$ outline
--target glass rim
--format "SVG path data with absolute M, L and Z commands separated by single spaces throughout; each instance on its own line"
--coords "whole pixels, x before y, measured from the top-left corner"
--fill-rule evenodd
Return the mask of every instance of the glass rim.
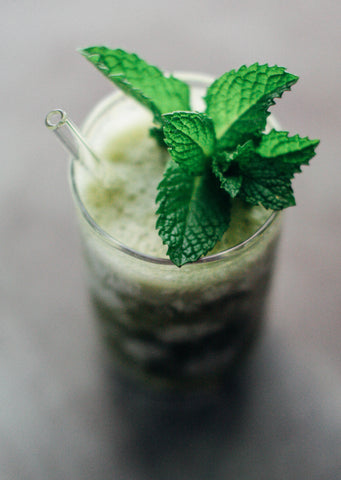
M 110 234 L 99 225 L 91 215 L 83 203 L 77 184 L 75 176 L 75 167 L 76 159 L 71 156 L 70 170 L 70 174 L 72 190 L 77 205 L 83 217 L 94 233 L 95 233 L 114 249 L 145 262 L 154 264 L 174 266 L 174 263 L 168 258 L 160 257 L 146 254 L 126 245 Z M 224 259 L 242 250 L 251 244 L 265 232 L 279 215 L 281 211 L 272 211 L 264 223 L 249 237 L 243 241 L 233 246 L 213 254 L 204 256 L 193 262 L 186 264 L 185 266 L 214 262 Z M 87 120 L 84 125 L 85 133 L 90 120 L 102 113 L 109 107 L 108 102 L 113 102 L 125 97 L 124 93 L 120 91 L 115 91 L 102 99 L 91 111 L 91 119 Z M 194 82 L 205 83 L 214 79 L 211 76 L 199 73 L 175 72 L 174 75 L 185 80 Z

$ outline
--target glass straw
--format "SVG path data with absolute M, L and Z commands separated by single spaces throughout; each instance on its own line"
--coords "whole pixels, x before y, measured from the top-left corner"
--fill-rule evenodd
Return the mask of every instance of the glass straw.
M 100 175 L 100 168 L 101 163 L 99 159 L 80 132 L 78 128 L 68 116 L 66 112 L 61 109 L 54 109 L 47 114 L 45 120 L 45 124 L 49 130 L 53 131 L 66 149 L 91 175 L 97 177 L 103 184 L 103 179 Z M 87 155 L 80 156 L 80 147 L 84 146 L 86 150 L 95 163 L 95 169 L 93 164 L 89 163 Z

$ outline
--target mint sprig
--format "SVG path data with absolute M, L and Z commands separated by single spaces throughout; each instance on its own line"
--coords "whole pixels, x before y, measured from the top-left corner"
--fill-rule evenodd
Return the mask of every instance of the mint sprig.
M 156 201 L 159 205 L 156 226 L 163 241 L 168 247 L 168 255 L 176 266 L 195 261 L 210 251 L 229 227 L 231 203 L 237 197 L 252 205 L 261 205 L 268 209 L 279 210 L 296 204 L 291 183 L 295 174 L 301 172 L 302 165 L 307 165 L 314 154 L 319 141 L 296 135 L 290 137 L 288 132 L 272 130 L 267 135 L 264 131 L 270 108 L 299 78 L 289 73 L 282 67 L 255 64 L 225 73 L 208 87 L 205 98 L 207 106 L 205 113 L 191 112 L 189 102 L 189 86 L 172 76 L 165 76 L 157 67 L 151 66 L 134 54 L 127 53 L 120 49 L 112 50 L 105 47 L 91 47 L 81 51 L 84 56 L 121 89 L 153 112 L 155 126 L 149 131 L 161 147 L 167 146 L 171 157 L 159 186 Z

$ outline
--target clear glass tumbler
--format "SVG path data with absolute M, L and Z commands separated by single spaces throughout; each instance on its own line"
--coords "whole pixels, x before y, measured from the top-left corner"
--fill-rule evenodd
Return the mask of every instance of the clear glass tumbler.
M 134 250 L 123 244 L 99 226 L 89 212 L 83 198 L 79 183 L 80 167 L 77 162 L 71 161 L 71 186 L 78 215 L 89 289 L 97 323 L 114 366 L 128 375 L 155 386 L 188 389 L 216 385 L 245 357 L 250 345 L 259 333 L 274 265 L 274 258 L 280 230 L 280 214 L 269 211 L 269 217 L 250 238 L 233 247 L 179 268 L 173 265 L 168 259 L 153 257 Z M 95 150 L 97 132 L 106 127 L 108 115 L 113 116 L 117 110 L 118 122 L 122 123 L 126 97 L 120 93 L 111 96 L 100 103 L 90 115 L 84 128 L 84 133 Z M 194 89 L 206 87 L 212 80 L 199 75 L 184 75 L 182 76 Z

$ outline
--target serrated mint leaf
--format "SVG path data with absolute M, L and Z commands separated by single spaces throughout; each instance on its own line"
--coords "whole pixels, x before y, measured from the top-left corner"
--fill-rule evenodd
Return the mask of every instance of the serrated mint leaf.
M 178 164 L 170 159 L 163 179 L 158 187 L 159 191 L 157 198 L 159 205 L 158 211 L 159 215 L 156 226 L 164 243 L 168 245 L 168 254 L 172 262 L 179 267 L 186 263 L 195 261 L 210 251 L 226 230 L 230 221 L 230 203 L 229 198 L 223 190 L 219 187 L 215 178 L 208 168 L 202 176 L 188 175 Z
M 247 202 L 253 205 L 263 205 L 266 209 L 280 210 L 295 205 L 295 201 L 291 184 L 292 173 L 291 166 L 288 166 L 274 162 L 262 157 L 255 153 L 250 143 L 244 151 L 243 156 L 239 158 L 238 164 L 243 177 L 241 187 L 238 196 Z
M 165 138 L 165 142 L 174 161 L 189 174 L 200 175 L 205 171 L 207 164 L 207 158 L 213 154 L 215 147 L 215 134 L 212 120 L 203 113 L 189 112 L 176 112 L 163 115 L 163 127 Z
M 99 70 L 114 83 L 126 93 L 133 97 L 153 112 L 155 121 L 161 123 L 161 114 L 177 110 L 190 110 L 189 89 L 188 85 L 173 76 L 166 77 L 157 67 L 150 65 L 135 54 L 126 52 L 120 49 L 113 50 L 103 46 L 94 46 L 80 50 L 82 54 Z
M 225 152 L 217 154 L 213 159 L 212 168 L 214 173 L 218 179 L 222 188 L 233 198 L 237 196 L 240 190 L 242 182 L 242 176 L 238 164 L 235 160 L 233 154 L 229 154 Z
M 247 140 L 259 135 L 264 130 L 269 113 L 268 108 L 274 104 L 274 98 L 281 97 L 284 91 L 289 89 L 299 78 L 286 72 L 283 67 L 263 65 L 256 63 L 249 67 L 243 66 L 237 71 L 231 70 L 220 77 L 208 88 L 206 98 L 207 108 L 206 112 L 213 120 L 220 149 L 234 150 L 238 144 L 243 144 Z
M 308 164 L 310 159 L 315 155 L 315 149 L 320 142 L 317 140 L 311 140 L 307 137 L 301 137 L 297 135 L 290 137 L 289 136 L 288 132 L 271 130 L 269 134 L 263 134 L 256 150 L 257 153 L 264 158 L 267 158 L 279 164 L 287 164 L 293 166 L 293 174 L 301 171 L 300 166 Z
M 270 178 L 260 178 L 261 177 L 244 177 L 241 189 L 238 196 L 251 205 L 263 205 L 266 209 L 279 210 L 295 205 L 295 201 L 292 188 L 289 180 L 282 180 L 284 179 L 274 177 Z

